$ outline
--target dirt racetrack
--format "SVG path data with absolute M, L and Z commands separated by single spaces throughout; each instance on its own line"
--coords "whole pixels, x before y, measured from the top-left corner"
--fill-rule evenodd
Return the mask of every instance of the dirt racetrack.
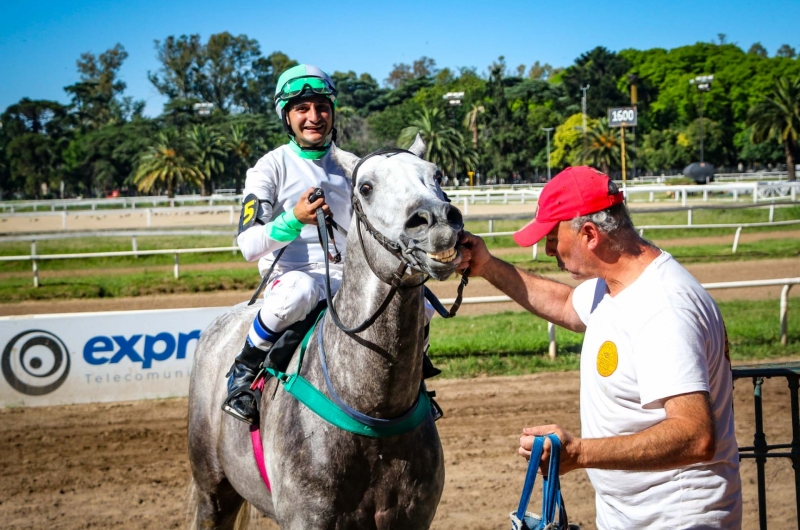
M 121 528 L 154 529 L 186 527 L 185 498 L 190 475 L 186 452 L 186 399 L 167 400 L 0 410 L 0 526 L 9 529 L 60 529 Z M 525 462 L 514 453 L 522 426 L 557 422 L 574 432 L 579 429 L 577 372 L 440 381 L 433 384 L 447 415 L 438 424 L 446 459 L 446 486 L 433 526 L 437 529 L 496 529 L 508 527 L 508 514 L 516 505 L 524 476 Z M 770 529 L 795 528 L 793 473 L 789 460 L 778 459 L 767 462 L 767 493 Z M 789 442 L 791 438 L 788 391 L 782 380 L 767 381 L 764 392 L 765 421 L 768 443 Z M 595 528 L 593 491 L 584 472 L 576 471 L 563 478 L 565 500 L 573 520 L 586 529 Z M 753 438 L 752 387 L 749 381 L 739 381 L 734 389 L 738 444 L 751 446 Z M 744 529 L 758 528 L 756 473 L 753 460 L 744 460 L 741 471 L 745 504 Z M 273 524 L 259 519 L 258 528 L 275 528 Z M 537 512 L 540 499 L 531 502 Z
M 191 475 L 186 454 L 186 399 L 50 407 L 0 409 L 0 527 L 11 529 L 149 529 L 187 527 L 186 495 Z M 446 459 L 446 485 L 433 528 L 471 530 L 509 528 L 508 514 L 517 504 L 526 464 L 515 452 L 522 426 L 555 423 L 579 433 L 578 373 L 570 372 L 523 376 L 434 381 L 431 385 L 447 415 L 438 424 Z M 0 304 L 0 315 L 9 315 L 232 305 L 250 297 L 249 291 L 111 299 L 50 301 Z M 702 282 L 797 276 L 800 258 L 692 265 L 686 267 Z M 796 528 L 794 477 L 790 462 L 785 459 L 770 460 L 766 467 L 769 524 L 772 529 Z M 764 387 L 764 415 L 768 443 L 787 443 L 792 441 L 788 390 L 783 380 L 769 380 Z M 588 529 L 594 529 L 594 493 L 583 470 L 563 477 L 565 500 L 573 521 Z M 752 445 L 754 428 L 751 382 L 739 381 L 735 389 L 736 429 L 739 446 Z M 744 499 L 744 529 L 758 528 L 755 461 L 744 460 L 741 469 Z M 780 287 L 711 291 L 716 299 L 777 299 Z M 516 308 L 510 303 L 463 307 L 462 315 Z M 497 295 L 487 283 L 474 279 L 465 296 Z M 455 281 L 436 287 L 438 296 L 454 296 Z M 274 529 L 275 525 L 259 519 L 257 527 Z M 539 497 L 532 500 L 532 509 L 538 512 Z M 800 289 L 793 289 L 792 296 L 800 296 Z

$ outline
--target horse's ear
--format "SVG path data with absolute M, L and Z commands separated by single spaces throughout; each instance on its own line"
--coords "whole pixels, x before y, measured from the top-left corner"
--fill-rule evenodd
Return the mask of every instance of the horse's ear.
M 408 150 L 420 158 L 424 158 L 427 150 L 426 146 L 424 141 L 418 132 L 414 141 Z
M 360 160 L 356 155 L 338 148 L 335 144 L 332 144 L 330 150 L 333 161 L 344 170 L 345 173 L 348 178 L 352 178 L 353 171 Z

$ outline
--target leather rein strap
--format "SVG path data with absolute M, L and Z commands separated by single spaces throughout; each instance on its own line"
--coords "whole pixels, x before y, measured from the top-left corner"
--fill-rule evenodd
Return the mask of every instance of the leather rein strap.
M 395 148 L 384 148 L 373 152 L 362 158 L 355 167 L 352 176 L 351 200 L 356 217 L 356 227 L 361 247 L 370 270 L 378 277 L 370 262 L 364 245 L 362 227 L 384 248 L 400 260 L 400 264 L 392 275 L 391 288 L 374 314 L 355 327 L 348 328 L 342 323 L 334 306 L 330 285 L 328 229 L 324 228 L 328 225 L 321 207 L 316 211 L 319 238 L 324 250 L 326 271 L 325 286 L 330 314 L 336 326 L 346 334 L 358 333 L 370 327 L 385 310 L 396 292 L 400 288 L 414 288 L 422 285 L 431 277 L 427 276 L 420 284 L 408 286 L 401 284 L 407 269 L 414 269 L 422 272 L 422 266 L 413 254 L 416 245 L 411 240 L 407 243 L 390 240 L 378 231 L 371 223 L 364 212 L 355 188 L 357 181 L 358 171 L 363 163 L 370 158 L 381 155 L 406 153 L 417 156 L 407 150 Z M 469 268 L 463 272 L 454 304 L 448 312 L 429 288 L 424 287 L 424 295 L 441 317 L 448 318 L 454 317 L 461 304 L 464 289 L 468 282 Z

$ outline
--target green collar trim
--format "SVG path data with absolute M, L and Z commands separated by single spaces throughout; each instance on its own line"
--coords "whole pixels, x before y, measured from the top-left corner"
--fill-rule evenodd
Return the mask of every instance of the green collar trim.
M 346 414 L 337 405 L 299 374 L 307 346 L 317 327 L 316 322 L 303 339 L 298 357 L 297 370 L 290 374 L 277 371 L 271 368 L 266 369 L 269 373 L 277 378 L 287 392 L 324 420 L 333 425 L 343 430 L 364 436 L 378 438 L 394 436 L 406 433 L 418 427 L 431 414 L 431 405 L 429 396 L 423 385 L 420 390 L 420 395 L 413 413 L 400 423 L 384 427 L 375 427 L 364 424 L 352 418 Z M 317 318 L 318 323 L 325 313 L 324 309 Z
M 304 159 L 316 160 L 320 159 L 326 155 L 330 148 L 330 143 L 318 149 L 302 148 L 293 138 L 288 143 L 289 147 L 295 154 Z

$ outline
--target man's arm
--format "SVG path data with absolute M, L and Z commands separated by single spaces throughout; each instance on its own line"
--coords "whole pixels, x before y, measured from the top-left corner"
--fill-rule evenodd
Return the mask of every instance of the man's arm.
M 479 237 L 466 232 L 461 241 L 462 264 L 460 268 L 470 267 L 470 276 L 481 276 L 530 312 L 555 324 L 575 332 L 583 332 L 586 328 L 572 305 L 572 295 L 574 288 L 556 281 L 524 271 L 490 254 L 483 240 Z
M 557 425 L 550 425 L 525 428 L 520 439 L 519 454 L 529 459 L 534 436 L 556 433 L 562 441 L 561 468 L 562 474 L 578 468 L 586 468 L 640 471 L 651 471 L 673 469 L 712 459 L 716 451 L 716 436 L 714 420 L 708 392 L 694 392 L 669 398 L 664 405 L 666 416 L 665 420 L 643 431 L 630 435 L 591 439 L 583 439 L 575 437 Z M 542 459 L 542 469 L 546 469 L 549 456 L 549 449 Z

